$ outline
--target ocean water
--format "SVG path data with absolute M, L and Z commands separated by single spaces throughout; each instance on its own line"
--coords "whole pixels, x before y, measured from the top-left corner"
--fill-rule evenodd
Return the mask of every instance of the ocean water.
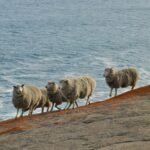
M 49 79 L 58 82 L 58 81 L 68 76 L 87 75 L 93 76 L 97 82 L 97 87 L 95 93 L 91 99 L 93 102 L 103 100 L 108 98 L 109 89 L 102 75 L 105 67 L 112 67 L 123 68 L 133 66 L 137 67 L 141 75 L 141 78 L 136 87 L 138 87 L 150 84 L 150 0 L 126 0 L 122 1 L 118 0 L 40 0 L 27 0 L 23 1 L 17 0 L 1 0 L 0 3 L 0 120 L 4 120 L 15 117 L 16 110 L 12 104 L 12 86 L 16 84 L 32 84 L 40 87 L 44 87 Z M 119 89 L 119 94 L 130 89 L 130 87 L 125 89 Z M 81 100 L 79 105 L 84 105 L 85 101 Z M 40 110 L 36 110 L 37 114 Z

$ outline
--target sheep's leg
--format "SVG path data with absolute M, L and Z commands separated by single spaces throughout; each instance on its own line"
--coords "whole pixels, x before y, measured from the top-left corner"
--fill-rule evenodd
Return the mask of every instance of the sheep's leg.
M 72 104 L 72 103 L 71 101 L 67 109 L 69 109 Z
M 117 96 L 117 88 L 115 88 L 115 96 Z
M 135 86 L 136 85 L 132 85 L 131 91 L 132 90 L 133 90 Z
M 74 101 L 73 101 L 70 107 L 72 106 L 72 109 L 74 109 Z
M 87 99 L 86 105 L 90 104 L 89 98 L 91 97 L 89 95 Z
M 34 110 L 33 106 L 32 106 L 29 111 L 28 117 L 29 116 L 31 116 L 33 112 L 33 108 Z
M 37 108 L 38 104 L 36 104 L 32 107 L 31 111 L 32 109 L 31 114 L 32 116 L 33 112 L 36 108 Z M 43 106 L 43 108 L 44 108 L 44 107 Z
M 21 117 L 23 117 L 24 110 L 22 110 L 22 112 L 20 116 Z
M 76 100 L 75 99 L 75 103 L 78 108 L 78 104 Z
M 111 87 L 109 96 L 111 97 L 112 95 L 113 87 L 112 89 Z
M 44 106 L 42 106 L 41 114 L 42 113 L 44 112 Z
M 55 106 L 58 110 L 61 110 L 57 105 L 56 103 Z
M 73 110 L 75 107 L 75 100 L 73 103 Z
M 75 108 L 75 104 L 77 108 L 78 106 L 78 104 L 76 100 L 73 102 L 73 110 Z
M 49 110 L 49 105 L 47 108 L 47 113 Z
M 67 109 L 68 103 L 68 101 L 64 109 L 64 110 Z
M 17 109 L 17 113 L 15 117 L 15 119 L 17 119 L 19 111 L 19 109 Z
M 54 103 L 52 103 L 52 106 L 50 111 L 53 111 Z
M 32 107 L 31 114 L 32 116 L 33 113 L 33 109 Z
M 31 107 L 29 110 L 28 116 L 32 115 L 31 114 Z

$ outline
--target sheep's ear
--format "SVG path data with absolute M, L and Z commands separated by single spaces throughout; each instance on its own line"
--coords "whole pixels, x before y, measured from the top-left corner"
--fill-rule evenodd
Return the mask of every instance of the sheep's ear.
M 17 86 L 13 86 L 13 88 L 17 88 Z
M 24 87 L 24 84 L 22 84 L 21 87 Z

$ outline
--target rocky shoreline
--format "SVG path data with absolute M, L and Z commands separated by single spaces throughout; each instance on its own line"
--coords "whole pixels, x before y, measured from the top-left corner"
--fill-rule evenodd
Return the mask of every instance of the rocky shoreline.
M 104 101 L 100 102 L 93 103 L 87 106 L 83 106 L 79 108 L 67 110 L 52 112 L 41 114 L 37 114 L 30 117 L 26 116 L 18 119 L 12 119 L 5 121 L 0 122 L 0 144 L 1 150 L 17 149 L 48 150 L 50 149 L 55 150 L 63 149 L 68 150 L 75 150 L 79 149 L 94 150 L 98 149 L 101 150 L 139 150 L 143 149 L 146 150 L 150 149 L 150 85 L 148 85 L 122 94 Z

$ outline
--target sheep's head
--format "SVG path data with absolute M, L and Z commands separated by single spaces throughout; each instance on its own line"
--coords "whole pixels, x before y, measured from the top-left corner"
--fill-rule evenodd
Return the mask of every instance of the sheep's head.
M 44 87 L 46 88 L 48 92 L 53 94 L 56 93 L 59 87 L 58 86 L 55 82 L 49 81 L 48 81 L 47 85 Z
M 13 91 L 16 95 L 21 96 L 23 92 L 23 90 L 24 84 L 20 85 L 17 85 L 13 86 Z
M 62 86 L 64 84 L 68 85 L 69 83 L 70 82 L 66 79 L 64 80 L 60 80 L 60 82 L 59 82 Z
M 58 83 L 60 83 L 61 90 L 64 91 L 68 89 L 69 84 L 69 80 L 65 79 L 63 80 L 62 80 Z
M 105 68 L 103 76 L 106 78 L 114 75 L 116 71 L 115 68 Z

